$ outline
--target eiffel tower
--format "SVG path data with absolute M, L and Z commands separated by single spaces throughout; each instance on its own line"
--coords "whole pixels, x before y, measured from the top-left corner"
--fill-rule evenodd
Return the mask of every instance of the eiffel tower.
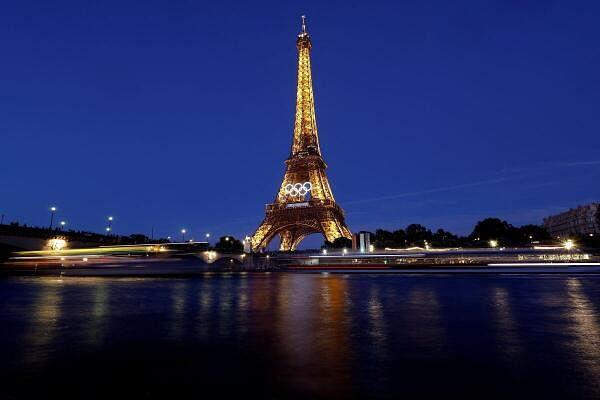
M 343 211 L 334 198 L 325 172 L 326 166 L 320 150 L 316 121 L 312 82 L 310 54 L 312 43 L 306 28 L 305 16 L 302 16 L 301 31 L 297 37 L 298 60 L 298 68 L 296 106 L 293 140 L 289 157 L 285 162 L 286 168 L 282 183 L 273 203 L 266 205 L 266 216 L 251 238 L 253 252 L 266 248 L 272 239 L 277 235 L 281 237 L 280 251 L 293 251 L 306 236 L 315 233 L 321 233 L 330 243 L 340 237 L 351 239 L 351 233 L 345 222 Z

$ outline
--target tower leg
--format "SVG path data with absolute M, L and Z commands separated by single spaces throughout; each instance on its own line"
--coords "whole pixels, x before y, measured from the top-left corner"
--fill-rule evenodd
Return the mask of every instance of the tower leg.
M 273 235 L 272 230 L 273 230 L 273 226 L 265 220 L 261 224 L 257 229 L 251 238 L 252 248 L 253 251 L 259 251 L 267 247 Z

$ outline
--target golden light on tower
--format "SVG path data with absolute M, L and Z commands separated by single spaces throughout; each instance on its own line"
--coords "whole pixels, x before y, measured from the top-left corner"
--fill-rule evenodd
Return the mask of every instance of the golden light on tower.
M 306 25 L 306 18 L 302 16 L 301 30 L 297 38 L 298 60 L 296 104 L 293 138 L 289 157 L 285 162 L 286 168 L 282 182 L 273 203 L 267 205 L 265 218 L 252 236 L 252 249 L 256 251 L 266 248 L 275 235 L 279 235 L 281 239 L 280 250 L 285 251 L 295 250 L 303 238 L 312 233 L 321 233 L 330 243 L 340 237 L 351 239 L 351 233 L 345 222 L 343 210 L 335 201 L 325 170 L 327 166 L 324 161 L 321 152 L 316 122 L 310 55 L 312 44 Z

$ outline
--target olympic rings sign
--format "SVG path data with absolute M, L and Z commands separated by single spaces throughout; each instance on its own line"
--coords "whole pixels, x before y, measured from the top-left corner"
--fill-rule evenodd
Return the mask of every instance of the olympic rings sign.
M 309 182 L 302 183 L 288 184 L 284 187 L 284 195 L 293 197 L 300 196 L 304 196 L 312 190 L 312 184 Z

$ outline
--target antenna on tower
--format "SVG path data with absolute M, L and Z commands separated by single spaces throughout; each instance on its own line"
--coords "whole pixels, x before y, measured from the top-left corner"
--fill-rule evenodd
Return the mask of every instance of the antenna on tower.
M 302 24 L 301 29 L 302 33 L 306 33 L 306 16 L 304 15 L 301 16 L 302 22 Z

